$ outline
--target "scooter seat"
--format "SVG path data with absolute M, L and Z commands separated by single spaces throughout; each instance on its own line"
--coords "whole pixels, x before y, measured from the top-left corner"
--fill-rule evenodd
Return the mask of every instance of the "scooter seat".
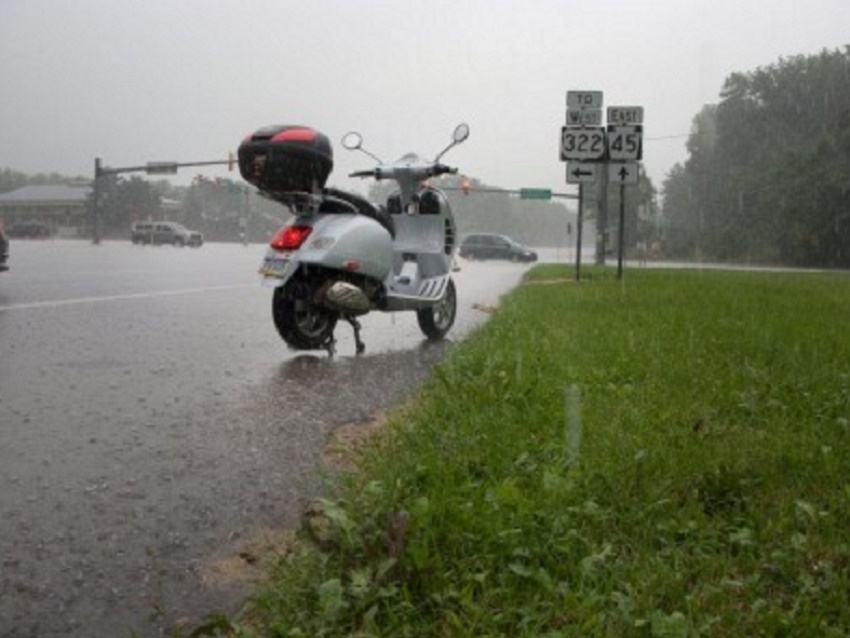
M 377 207 L 361 196 L 345 191 L 333 188 L 326 188 L 322 190 L 325 195 L 342 200 L 352 205 L 357 209 L 358 213 L 364 215 L 373 219 L 383 226 L 390 234 L 393 239 L 396 234 L 395 227 L 395 223 L 386 210 Z

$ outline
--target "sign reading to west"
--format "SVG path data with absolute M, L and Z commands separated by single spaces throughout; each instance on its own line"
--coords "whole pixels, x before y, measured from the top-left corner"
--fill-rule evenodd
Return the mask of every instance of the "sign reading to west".
M 644 111 L 642 106 L 609 106 L 607 109 L 607 123 L 610 125 L 634 125 L 643 124 Z
M 592 161 L 604 159 L 606 149 L 605 138 L 605 129 L 601 127 L 568 127 L 562 127 L 561 151 L 560 155 L 561 161 L 574 160 Z
M 642 159 L 642 139 L 643 129 L 642 125 L 626 126 L 609 125 L 607 138 L 608 144 L 608 158 L 613 161 L 632 161 Z
M 567 91 L 567 108 L 571 110 L 594 109 L 601 109 L 603 101 L 603 96 L 602 91 Z
M 602 109 L 595 108 L 581 110 L 568 109 L 566 115 L 566 122 L 568 126 L 597 126 L 602 124 Z

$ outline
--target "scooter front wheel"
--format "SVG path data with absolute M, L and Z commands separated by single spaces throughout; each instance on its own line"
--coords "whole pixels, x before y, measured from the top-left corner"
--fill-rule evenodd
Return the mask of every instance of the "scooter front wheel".
M 433 306 L 417 311 L 417 319 L 421 330 L 429 340 L 439 340 L 445 337 L 455 321 L 457 306 L 456 289 L 453 281 L 450 277 L 447 284 L 447 288 L 442 300 Z
M 274 324 L 280 336 L 290 347 L 300 350 L 316 350 L 326 348 L 332 339 L 338 317 L 335 313 L 312 302 L 311 289 L 297 281 L 291 281 L 286 285 L 275 289 L 272 302 L 272 313 Z

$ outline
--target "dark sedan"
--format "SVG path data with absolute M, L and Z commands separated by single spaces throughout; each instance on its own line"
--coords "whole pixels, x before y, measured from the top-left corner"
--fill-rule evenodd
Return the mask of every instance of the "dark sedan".
M 535 251 L 519 243 L 507 236 L 496 234 L 470 234 L 462 241 L 459 253 L 461 257 L 472 260 L 498 259 L 514 261 L 532 262 L 536 261 L 538 257 Z
M 50 228 L 44 223 L 36 221 L 26 221 L 22 222 L 16 222 L 7 228 L 6 232 L 9 237 L 20 238 L 45 238 L 50 237 L 51 233 Z

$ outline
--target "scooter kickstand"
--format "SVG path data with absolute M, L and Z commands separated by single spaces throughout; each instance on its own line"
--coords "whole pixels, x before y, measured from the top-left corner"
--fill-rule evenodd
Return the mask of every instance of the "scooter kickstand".
M 335 355 L 336 349 L 336 340 L 332 334 L 325 343 L 324 347 L 328 353 L 330 359 Z
M 360 336 L 361 325 L 358 320 L 354 317 L 346 316 L 346 321 L 352 326 L 354 333 L 354 337 L 356 345 L 356 350 L 357 354 L 362 354 L 365 350 L 365 345 Z

